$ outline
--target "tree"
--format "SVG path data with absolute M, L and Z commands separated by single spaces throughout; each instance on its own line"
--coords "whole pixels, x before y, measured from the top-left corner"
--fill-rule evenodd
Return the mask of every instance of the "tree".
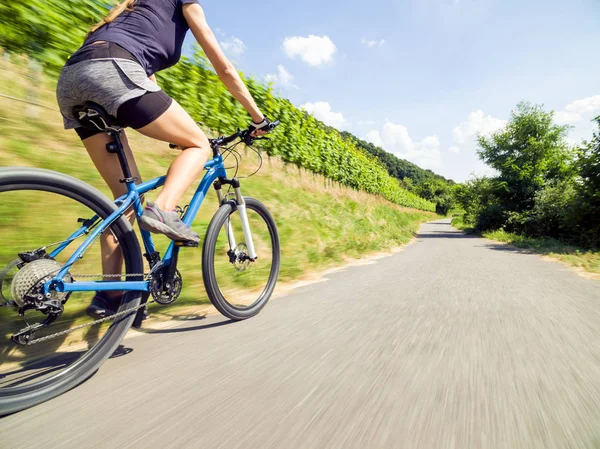
M 436 204 L 436 213 L 443 215 L 447 215 L 454 205 L 454 200 L 453 187 L 447 182 L 437 179 L 428 179 L 416 188 L 415 191 L 418 195 Z
M 600 116 L 595 119 L 599 129 L 594 133 L 593 138 L 590 142 L 584 142 L 583 147 L 579 150 L 579 154 L 575 165 L 580 179 L 577 188 L 578 195 L 576 219 L 579 229 L 585 240 L 584 244 L 591 246 L 600 247 Z
M 501 174 L 496 178 L 498 189 L 496 193 L 501 205 L 505 211 L 518 213 L 533 208 L 536 195 L 548 181 L 558 182 L 573 177 L 571 152 L 565 140 L 569 127 L 553 124 L 553 112 L 545 112 L 541 106 L 523 102 L 512 112 L 510 121 L 505 128 L 488 137 L 478 136 L 479 149 L 478 153 L 481 159 Z

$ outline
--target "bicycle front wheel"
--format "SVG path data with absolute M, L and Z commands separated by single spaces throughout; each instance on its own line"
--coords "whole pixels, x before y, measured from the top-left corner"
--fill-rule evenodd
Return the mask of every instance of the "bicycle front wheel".
M 270 213 L 260 201 L 252 198 L 245 198 L 247 213 L 253 240 L 258 258 L 254 261 L 248 260 L 248 247 L 243 230 L 239 212 L 235 201 L 230 201 L 223 204 L 213 218 L 207 230 L 203 248 L 202 270 L 205 287 L 210 300 L 220 313 L 233 320 L 242 320 L 250 318 L 259 313 L 271 297 L 277 281 L 280 267 L 280 244 L 276 225 Z
M 52 293 L 50 298 L 65 310 L 50 325 L 39 329 L 28 339 L 13 341 L 25 327 L 42 322 L 48 316 L 39 305 L 45 300 L 40 289 L 44 282 L 53 278 L 88 234 L 81 232 L 82 226 L 93 228 L 115 210 L 115 205 L 97 190 L 79 180 L 53 171 L 31 168 L 8 168 L 0 170 L 0 308 L 0 415 L 22 410 L 52 398 L 76 386 L 94 373 L 103 362 L 114 353 L 130 327 L 136 314 L 128 311 L 140 305 L 141 292 L 129 292 L 114 307 L 122 313 L 109 320 L 100 323 L 85 314 L 94 292 Z M 143 266 L 139 244 L 131 226 L 125 218 L 121 217 L 109 226 L 103 235 L 118 242 L 123 259 L 124 272 L 117 276 L 129 280 L 142 280 Z M 98 238 L 79 261 L 70 268 L 64 282 L 90 281 L 94 275 L 102 278 L 102 255 Z M 46 248 L 41 258 L 24 264 L 19 254 L 41 249 Z

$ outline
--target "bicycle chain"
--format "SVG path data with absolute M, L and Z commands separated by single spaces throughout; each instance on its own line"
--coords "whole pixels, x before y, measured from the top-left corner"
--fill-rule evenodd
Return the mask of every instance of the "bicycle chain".
M 142 277 L 146 278 L 150 276 L 151 273 L 146 274 L 146 273 L 123 274 L 74 274 L 70 273 L 73 278 L 109 278 L 132 277 Z
M 148 300 L 147 303 L 134 307 L 94 321 L 89 323 L 84 324 L 53 334 L 35 339 L 27 343 L 27 346 L 29 346 L 63 336 L 80 329 L 102 323 L 103 322 L 114 319 L 127 314 L 137 311 L 148 304 L 154 302 L 154 300 Z
M 80 329 L 102 323 L 111 320 L 113 320 L 123 315 L 126 315 L 130 313 L 135 312 L 149 304 L 154 302 L 154 299 L 150 299 L 145 303 L 131 308 L 88 323 L 77 326 L 69 329 L 32 340 L 27 343 L 27 347 L 33 345 L 66 335 Z M 109 274 L 105 275 L 83 274 L 72 275 L 73 277 L 84 278 L 95 278 L 99 277 L 106 278 L 129 277 L 137 277 L 142 276 L 146 279 L 151 274 L 139 273 L 134 274 Z

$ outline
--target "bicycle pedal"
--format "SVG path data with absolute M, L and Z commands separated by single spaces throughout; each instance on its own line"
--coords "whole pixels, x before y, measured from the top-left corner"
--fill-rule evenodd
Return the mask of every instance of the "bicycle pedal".
M 197 247 L 199 246 L 199 242 L 187 241 L 175 241 L 175 246 L 178 247 Z

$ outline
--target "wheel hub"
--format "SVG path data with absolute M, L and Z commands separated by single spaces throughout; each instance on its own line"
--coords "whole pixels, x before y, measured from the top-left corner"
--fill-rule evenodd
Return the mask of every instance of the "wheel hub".
M 249 267 L 252 260 L 248 254 L 248 249 L 246 243 L 239 243 L 236 247 L 230 254 L 230 261 L 234 267 L 238 272 L 243 272 Z

